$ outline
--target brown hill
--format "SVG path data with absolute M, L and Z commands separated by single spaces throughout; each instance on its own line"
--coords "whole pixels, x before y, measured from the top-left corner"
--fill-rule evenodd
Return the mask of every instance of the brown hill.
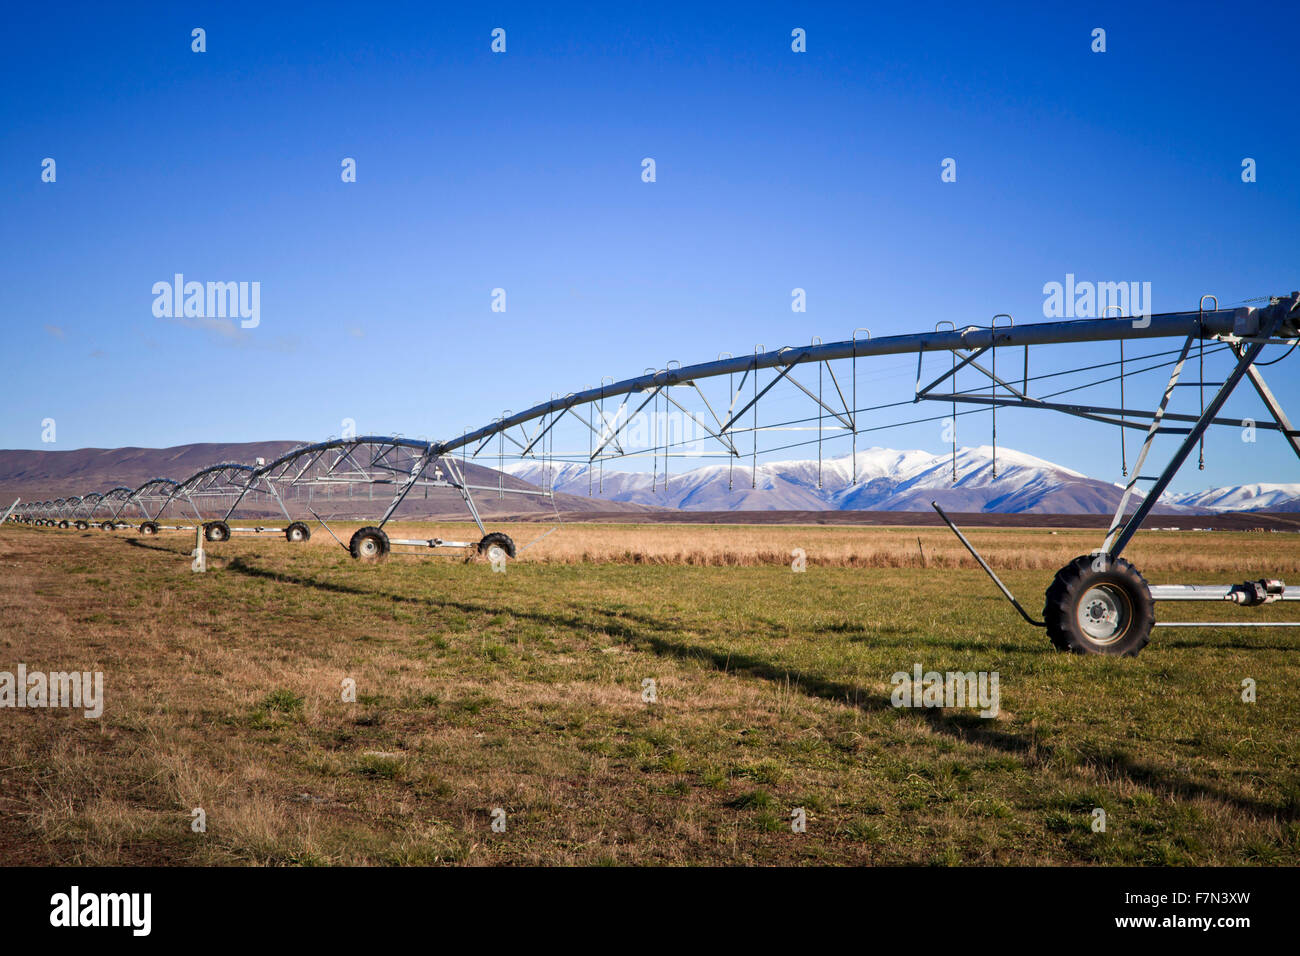
M 181 480 L 209 465 L 224 462 L 254 463 L 258 457 L 270 460 L 303 443 L 292 441 L 268 441 L 244 443 L 198 443 L 166 448 L 127 447 L 114 449 L 89 448 L 64 451 L 28 450 L 0 450 L 0 514 L 17 496 L 26 501 L 51 499 L 104 491 L 119 485 L 135 488 L 155 476 Z M 554 507 L 547 498 L 479 491 L 473 493 L 478 507 L 486 514 L 498 515 L 505 512 L 526 515 L 560 511 L 576 515 L 591 511 L 632 515 L 662 510 L 639 504 L 615 504 L 572 494 L 557 494 Z M 397 517 L 466 516 L 464 504 L 456 492 L 434 491 L 426 494 L 413 492 L 399 512 Z M 350 512 L 362 517 L 381 513 L 391 491 L 376 488 L 372 497 L 362 491 L 349 500 L 326 500 L 325 507 L 335 516 Z M 465 465 L 467 484 L 536 490 L 533 484 L 473 463 Z M 253 506 L 246 511 L 250 517 L 260 513 L 275 513 Z

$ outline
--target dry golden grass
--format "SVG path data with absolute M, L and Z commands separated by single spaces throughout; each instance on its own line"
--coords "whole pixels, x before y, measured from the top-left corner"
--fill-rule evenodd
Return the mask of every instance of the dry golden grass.
M 977 564 L 949 530 L 934 528 L 770 525 L 624 524 L 549 524 L 488 522 L 489 530 L 509 533 L 521 549 L 532 543 L 520 559 L 561 564 L 584 563 L 650 564 L 738 567 L 791 564 L 793 548 L 804 549 L 809 566 L 859 568 L 977 568 Z M 1142 531 L 1131 544 L 1125 555 L 1145 572 L 1232 573 L 1244 569 L 1254 575 L 1300 576 L 1300 534 L 1244 532 Z M 1096 551 L 1105 535 L 1099 530 L 973 528 L 965 533 L 995 569 L 1056 571 L 1078 555 Z M 480 532 L 470 523 L 396 523 L 386 526 L 391 537 L 476 540 Z M 314 522 L 311 545 L 335 549 L 340 546 Z M 353 522 L 329 525 L 344 545 L 361 524 Z

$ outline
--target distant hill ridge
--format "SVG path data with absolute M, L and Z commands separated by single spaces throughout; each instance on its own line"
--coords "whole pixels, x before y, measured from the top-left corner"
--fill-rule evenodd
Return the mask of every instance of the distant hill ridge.
M 760 463 L 752 477 L 747 462 L 719 463 L 669 474 L 665 491 L 663 474 L 619 471 L 609 464 L 590 472 L 585 464 L 528 462 L 506 464 L 507 485 L 522 488 L 554 482 L 561 510 L 573 512 L 640 512 L 663 509 L 698 511 L 924 511 L 934 499 L 953 512 L 1019 514 L 1112 514 L 1123 491 L 1115 485 L 1013 449 L 998 448 L 996 476 L 990 446 L 959 449 L 954 483 L 952 454 L 882 448 L 863 449 L 854 456 L 827 458 L 820 465 L 820 487 L 816 459 Z M 196 443 L 159 449 L 136 447 L 63 450 L 0 450 L 0 496 L 45 499 L 124 485 L 134 487 L 153 477 L 183 478 L 208 465 L 227 460 L 252 464 L 258 458 L 273 459 L 302 443 L 288 440 L 240 443 Z M 1164 497 L 1156 511 L 1168 514 L 1210 514 L 1230 512 L 1300 512 L 1300 484 L 1254 483 Z M 502 499 L 488 492 L 480 496 L 490 511 L 527 513 L 551 509 L 550 501 L 517 495 Z M 467 478 L 473 484 L 497 484 L 498 471 L 470 463 Z
M 181 480 L 210 465 L 225 462 L 254 464 L 259 457 L 269 461 L 304 443 L 290 440 L 241 443 L 197 443 L 158 449 L 137 447 L 110 449 L 88 448 L 65 451 L 43 450 L 0 450 L 0 514 L 16 496 L 28 500 L 44 500 L 105 490 L 118 485 L 135 488 L 156 476 Z M 657 509 L 634 503 L 616 503 L 559 494 L 554 507 L 549 499 L 528 495 L 501 495 L 481 491 L 474 496 L 480 510 L 494 515 L 514 513 L 525 514 L 553 511 L 556 506 L 569 513 L 590 511 L 640 513 Z M 421 514 L 465 517 L 465 509 L 458 492 L 435 492 L 429 497 L 412 493 L 399 515 L 405 517 Z M 497 486 L 499 471 L 470 463 L 466 465 L 466 480 L 472 484 Z M 534 488 L 524 480 L 505 476 L 505 487 Z M 375 499 L 386 501 L 391 492 L 375 491 Z M 358 514 L 370 514 L 375 510 L 358 504 Z

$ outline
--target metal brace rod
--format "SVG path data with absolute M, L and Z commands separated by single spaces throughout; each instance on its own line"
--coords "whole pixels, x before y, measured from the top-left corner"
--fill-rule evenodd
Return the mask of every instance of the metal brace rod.
M 968 355 L 959 363 L 923 388 L 917 388 L 914 402 L 927 397 L 928 393 L 941 383 L 949 378 L 954 377 L 957 372 L 987 352 L 989 347 L 983 347 Z M 951 349 L 955 357 L 961 348 Z M 924 353 L 918 352 L 918 361 Z
M 1109 558 L 1116 560 L 1155 505 L 1191 451 L 1204 434 L 1211 420 L 1215 417 L 1265 346 L 1267 340 L 1281 320 L 1280 314 L 1274 320 L 1263 340 L 1253 342 L 1241 355 L 1234 369 L 1205 408 L 1202 414 L 1132 516 L 1128 520 L 1116 539 L 1113 531 L 1106 537 L 1110 547 L 1103 546 Z M 1175 382 L 1171 384 L 1164 397 L 1166 402 Z M 1135 468 L 1135 475 L 1141 471 L 1140 462 Z M 1193 340 L 1189 337 L 1188 346 Z
M 1114 416 L 1125 415 L 1138 418 L 1153 418 L 1156 413 L 1130 407 L 1122 410 L 1114 407 L 1055 403 L 1031 398 L 1023 400 L 997 399 L 986 396 L 961 393 L 931 393 L 925 400 L 958 402 L 986 406 L 996 404 L 1003 407 L 1035 409 L 1055 411 L 1074 416 L 1130 429 L 1147 430 L 1150 426 L 1139 421 L 1126 421 Z M 1300 431 L 1293 428 L 1284 429 L 1279 425 L 1269 422 L 1260 422 L 1255 425 L 1258 430 L 1280 431 L 1289 437 L 1300 436 Z M 1178 414 L 1167 411 L 1161 416 L 1162 420 L 1195 423 L 1198 419 L 1198 415 Z M 1216 417 L 1208 424 L 1222 426 L 1241 427 L 1241 419 Z M 1159 430 L 1161 434 L 1187 434 L 1188 428 L 1171 428 L 1162 426 Z
M 597 455 L 613 440 L 617 445 L 617 437 L 644 408 L 659 394 L 663 386 L 655 386 L 650 393 L 624 422 L 617 425 L 615 432 L 608 438 L 602 441 L 593 454 Z M 620 407 L 620 412 L 626 404 Z
M 1264 404 L 1276 422 L 1276 428 L 1283 433 L 1295 454 L 1300 458 L 1300 434 L 1292 426 L 1280 403 L 1270 389 L 1255 364 L 1251 364 L 1246 371 L 1253 386 Z M 1266 423 L 1255 426 L 1259 428 L 1272 428 Z M 1233 348 L 1240 355 L 1243 350 L 1238 347 Z
M 528 455 L 531 450 L 538 441 L 546 436 L 557 423 L 563 419 L 570 409 L 566 408 L 558 415 L 552 416 L 549 423 L 545 423 L 545 427 L 540 429 L 537 435 L 534 436 L 523 449 L 521 453 L 521 457 Z
M 852 428 L 852 424 L 850 420 L 828 405 L 800 382 L 793 375 L 789 375 L 788 380 L 802 391 L 822 408 L 831 414 L 842 423 L 845 428 Z
M 385 512 L 378 525 L 381 529 L 395 511 L 430 462 L 432 455 L 432 448 L 426 448 L 418 457 L 411 469 L 409 477 L 399 488 L 388 508 Z
M 972 360 L 978 356 L 972 355 L 971 358 L 970 366 L 978 370 L 995 383 L 1003 387 L 1012 394 L 1020 398 L 1029 400 L 1030 398 L 1027 393 L 1016 388 L 979 363 Z M 955 350 L 960 354 L 965 354 L 960 350 Z
M 1161 400 L 1153 416 L 1133 469 L 1133 476 L 1126 486 L 1101 549 L 1113 558 L 1118 556 L 1118 552 L 1111 554 L 1110 549 L 1120 529 L 1128 503 L 1140 478 L 1144 463 L 1149 453 L 1177 384 L 1195 337 L 1190 335 L 1186 339 L 1168 381 Z
M 732 418 L 736 403 L 740 396 L 750 372 L 748 367 L 744 369 L 740 382 L 736 386 L 730 403 L 728 409 L 728 419 Z
M 665 399 L 681 410 L 684 414 L 722 444 L 732 454 L 738 457 L 739 453 L 728 436 L 720 435 L 707 425 L 707 423 L 697 418 L 695 414 L 680 403 L 665 389 L 664 394 Z M 665 441 L 667 442 L 667 435 Z
M 1300 627 L 1300 622 L 1170 622 L 1156 621 L 1153 626 L 1162 627 L 1226 628 L 1233 627 Z
M 773 387 L 790 374 L 794 367 L 793 362 L 775 376 L 773 380 L 756 393 L 752 399 L 737 412 L 730 414 L 727 421 L 722 427 L 722 431 L 729 431 L 733 422 L 737 421 L 746 411 L 755 406 Z
M 610 439 L 620 455 L 625 453 L 618 439 L 618 432 L 620 428 L 616 423 L 621 419 L 628 404 L 626 396 L 620 403 L 619 407 L 613 414 L 613 422 L 605 413 L 602 406 L 597 408 L 597 413 L 600 417 L 602 422 L 602 430 L 597 433 L 597 437 L 602 437 L 610 427 L 615 427 Z M 594 460 L 599 452 L 589 452 L 589 461 Z
M 699 395 L 703 403 L 713 418 L 716 424 L 721 428 L 722 422 L 705 394 L 694 380 L 689 383 Z M 739 452 L 735 448 L 734 443 L 730 443 L 732 453 L 734 457 L 739 457 Z M 717 437 L 722 440 L 721 436 L 713 433 Z
M 346 551 L 350 550 L 334 533 L 325 520 L 313 509 L 309 506 L 304 506 L 308 512 L 312 514 L 320 524 L 342 548 Z
M 472 517 L 482 534 L 486 536 L 487 532 L 481 519 L 473 499 L 456 462 L 454 456 L 444 456 L 443 460 L 448 464 L 448 468 L 453 474 Z
M 1000 579 L 975 548 L 936 502 L 932 501 L 931 506 L 954 533 L 1025 621 L 1036 627 L 1046 627 L 1045 622 L 1038 621 L 1031 617 L 1011 592 Z

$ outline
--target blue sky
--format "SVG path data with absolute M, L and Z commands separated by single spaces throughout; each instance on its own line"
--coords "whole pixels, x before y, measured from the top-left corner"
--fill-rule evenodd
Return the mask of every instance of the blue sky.
M 912 5 L 905 10 L 803 5 L 312 5 L 213 3 L 14 8 L 0 43 L 0 261 L 7 351 L 0 447 L 60 449 L 328 436 L 350 417 L 361 431 L 445 437 L 550 396 L 654 366 L 849 335 L 856 325 L 884 334 L 985 322 L 996 312 L 1041 322 L 1045 281 L 1151 281 L 1156 312 L 1193 308 L 1206 291 L 1226 305 L 1300 287 L 1300 188 L 1293 9 L 1216 4 Z M 180 272 L 192 279 L 261 282 L 261 325 L 237 335 L 153 316 L 152 286 Z M 1011 410 L 999 415 L 999 442 L 1105 478 L 1118 478 L 1118 437 L 1108 429 Z M 1300 481 L 1300 464 L 1274 435 L 1247 447 L 1229 430 L 1209 440 L 1206 472 L 1185 469 L 1174 490 L 1250 481 Z M 861 400 L 909 398 L 910 378 L 893 359 L 859 371 Z M 930 424 L 875 433 L 868 443 L 943 450 Z M 1043 353 L 1044 368 L 1112 358 L 1113 345 Z M 1269 370 L 1275 386 L 1300 414 L 1297 358 Z M 987 443 L 986 426 L 971 422 L 958 433 L 962 444 Z M 1149 377 L 1129 398 L 1154 403 L 1160 384 Z M 791 288 L 807 289 L 807 313 L 790 311 Z M 342 158 L 357 159 L 357 183 L 340 182 Z M 940 182 L 942 158 L 957 159 L 957 183 Z M 490 52 L 492 28 L 507 30 L 507 53 Z M 790 51 L 792 28 L 807 30 L 807 53 Z M 41 444 L 42 419 L 56 419 L 57 443 Z M 1256 159 L 1258 182 L 1241 182 L 1242 158 Z M 191 52 L 192 28 L 206 29 L 207 53 Z M 41 182 L 42 158 L 57 160 L 57 182 Z M 1107 52 L 1090 51 L 1093 28 L 1107 30 Z M 489 310 L 496 287 L 507 290 L 507 312 Z M 657 182 L 640 180 L 645 156 L 656 159 Z M 1258 414 L 1246 392 L 1230 409 Z

